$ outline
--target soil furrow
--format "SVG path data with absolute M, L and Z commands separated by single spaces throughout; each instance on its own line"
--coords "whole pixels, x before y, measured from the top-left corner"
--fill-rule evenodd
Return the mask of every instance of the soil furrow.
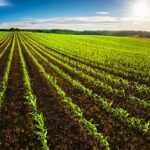
M 30 114 L 29 113 L 31 112 L 31 108 L 27 106 L 24 102 L 25 102 L 24 97 L 23 81 L 23 77 L 22 75 L 20 61 L 18 53 L 18 47 L 16 43 L 15 44 L 15 48 L 14 50 L 12 63 L 9 77 L 8 86 L 6 93 L 6 97 L 5 98 L 1 109 L 0 110 L 1 117 L 0 118 L 0 123 L 1 121 L 0 128 L 0 139 L 1 143 L 0 148 L 2 150 L 10 150 L 33 149 L 38 150 L 38 149 L 35 137 L 33 133 L 33 127 L 32 129 L 33 121 Z
M 78 120 L 75 118 L 73 116 L 68 110 L 68 109 L 57 95 L 56 91 L 50 86 L 40 73 L 39 71 L 28 55 L 24 49 L 23 54 L 24 54 L 28 69 L 30 75 L 34 93 L 36 94 L 39 111 L 43 113 L 48 131 L 48 142 L 50 149 L 66 149 L 70 150 L 81 149 L 89 149 L 89 150 L 94 148 L 101 149 L 99 145 L 97 145 L 97 142 L 92 136 L 88 135 L 86 131 L 81 127 L 80 126 Z
M 108 136 L 111 144 L 112 148 L 126 149 L 130 149 L 132 147 L 135 149 L 140 148 L 138 147 L 145 149 L 149 147 L 150 147 L 149 143 L 146 139 L 146 137 L 144 137 L 136 131 L 133 132 L 133 131 L 129 129 L 118 121 L 111 118 L 113 117 L 109 114 L 107 113 L 102 111 L 96 103 L 89 97 L 81 93 L 73 87 L 68 83 L 52 69 L 51 69 L 49 65 L 43 62 L 44 61 L 32 52 L 39 62 L 39 63 L 43 65 L 47 72 L 57 79 L 57 82 L 60 87 L 72 98 L 74 103 L 75 103 L 83 109 L 86 119 L 91 120 L 89 119 L 93 119 L 94 121 L 94 123 L 99 124 L 98 127 L 99 131 L 103 133 L 104 133 L 105 136 Z M 32 51 L 31 48 L 30 51 Z
M 10 44 L 8 47 L 8 48 L 2 57 L 1 56 L 0 63 L 0 85 L 4 74 L 4 72 L 7 62 L 10 50 L 10 49 L 12 45 L 12 38 Z M 1 51 L 4 49 L 0 48 L 0 52 Z M 6 43 L 5 46 L 6 47 L 8 43 Z

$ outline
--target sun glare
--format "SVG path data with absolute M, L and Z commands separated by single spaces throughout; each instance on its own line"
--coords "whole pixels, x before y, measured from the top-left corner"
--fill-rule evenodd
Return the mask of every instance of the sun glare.
M 139 1 L 135 1 L 135 4 L 134 2 L 132 10 L 133 12 L 133 16 L 137 18 L 141 18 L 149 16 L 148 15 L 148 4 L 147 0 L 137 0 Z

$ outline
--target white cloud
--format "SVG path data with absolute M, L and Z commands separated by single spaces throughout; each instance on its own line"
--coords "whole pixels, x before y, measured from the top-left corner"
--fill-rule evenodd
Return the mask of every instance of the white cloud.
M 9 1 L 5 0 L 0 0 L 0 7 L 4 7 L 12 5 L 11 4 Z
M 90 17 L 63 17 L 44 19 L 31 19 L 31 18 L 25 21 L 16 22 L 8 23 L 2 23 L 0 24 L 0 28 L 10 28 L 12 27 L 26 29 L 57 29 L 55 28 L 64 29 L 85 30 L 149 30 L 150 32 L 150 18 L 146 18 L 144 19 L 138 20 L 131 18 L 126 18 L 107 16 L 92 16 Z
M 98 11 L 100 12 L 96 12 L 96 14 L 103 15 L 109 15 L 111 13 L 104 11 Z

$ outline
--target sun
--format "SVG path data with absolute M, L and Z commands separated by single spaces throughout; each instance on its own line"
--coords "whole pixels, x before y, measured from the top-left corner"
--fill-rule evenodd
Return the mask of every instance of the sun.
M 148 10 L 148 1 L 146 0 L 139 0 L 135 1 L 132 7 L 133 15 L 134 17 L 138 18 L 142 18 L 147 17 L 149 11 Z

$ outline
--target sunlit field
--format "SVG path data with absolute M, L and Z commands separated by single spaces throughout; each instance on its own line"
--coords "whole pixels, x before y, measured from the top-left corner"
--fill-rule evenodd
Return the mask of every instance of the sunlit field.
M 0 32 L 0 127 L 0 146 L 3 149 L 34 149 L 39 150 L 57 149 L 61 150 L 86 149 L 94 150 L 107 149 L 119 149 L 123 150 L 130 149 L 137 150 L 139 149 L 146 150 L 150 149 L 150 39 L 134 37 L 104 36 L 80 35 L 53 34 L 24 32 Z

